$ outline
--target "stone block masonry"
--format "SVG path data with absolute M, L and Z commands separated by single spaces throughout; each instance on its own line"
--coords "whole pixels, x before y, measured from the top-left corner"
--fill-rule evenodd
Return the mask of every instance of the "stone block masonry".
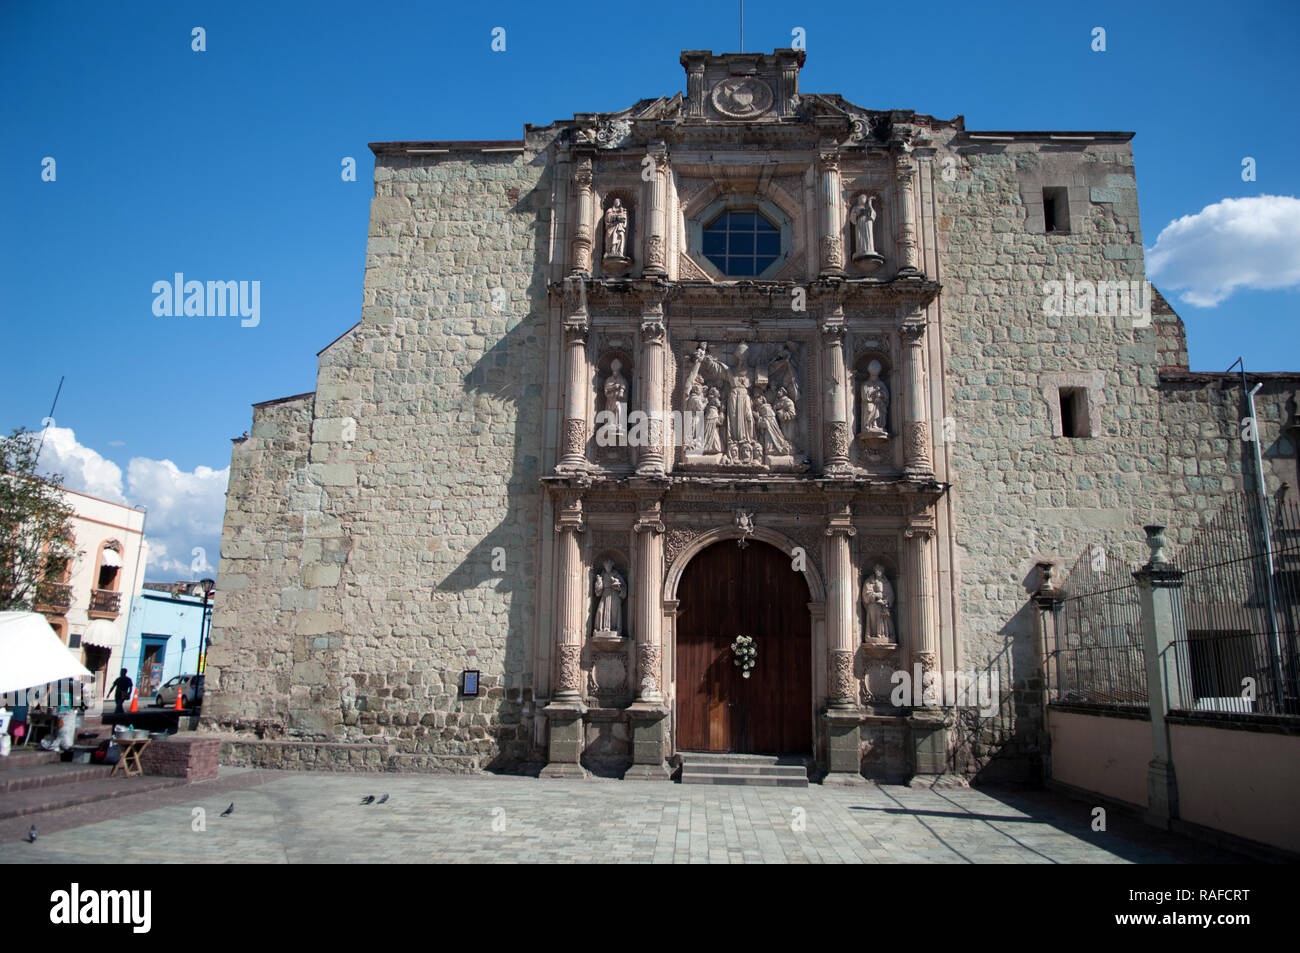
M 172 737 L 152 742 L 145 750 L 141 758 L 141 764 L 145 774 L 184 778 L 189 781 L 207 780 L 217 777 L 221 748 L 220 742 L 216 739 Z

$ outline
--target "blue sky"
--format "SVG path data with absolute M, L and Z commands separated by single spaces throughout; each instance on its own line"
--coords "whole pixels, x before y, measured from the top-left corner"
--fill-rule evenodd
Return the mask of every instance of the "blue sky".
M 61 374 L 68 376 L 54 420 L 76 436 L 59 457 L 111 484 L 116 464 L 123 497 L 159 509 L 213 505 L 214 476 L 229 464 L 230 442 L 251 423 L 250 403 L 314 389 L 315 353 L 359 318 L 373 161 L 366 142 L 387 140 L 518 138 L 526 121 L 541 124 L 579 112 L 612 110 L 683 88 L 680 49 L 736 50 L 740 3 L 581 4 L 566 17 L 539 3 L 445 4 L 90 2 L 8 0 L 0 6 L 0 309 L 6 356 L 0 387 L 0 428 L 40 427 Z M 795 26 L 806 31 L 805 92 L 837 92 L 864 106 L 966 116 L 968 129 L 1133 129 L 1145 245 L 1150 248 L 1166 225 L 1229 199 L 1298 195 L 1300 136 L 1293 96 L 1300 87 L 1300 6 L 1290 1 L 1234 7 L 1208 3 L 926 4 L 922 7 L 764 2 L 745 3 L 745 49 L 788 47 Z M 1262 289 L 1297 260 L 1288 208 L 1244 266 L 1212 243 L 1260 219 L 1254 205 L 1189 223 L 1203 232 L 1197 247 L 1225 269 L 1265 271 L 1209 308 L 1193 306 L 1159 282 L 1187 322 L 1194 369 L 1223 370 L 1240 354 L 1253 370 L 1300 369 L 1296 288 Z M 151 286 L 179 271 L 193 278 L 261 281 L 260 324 L 241 328 L 239 318 L 155 317 Z M 167 541 L 173 557 L 194 537 L 214 552 L 220 507 Z M 1182 257 L 1170 274 L 1202 273 L 1208 265 Z M 340 161 L 357 159 L 357 182 L 341 181 Z M 191 51 L 191 29 L 206 29 L 206 52 Z M 506 52 L 491 51 L 491 30 L 506 28 Z M 1257 181 L 1241 181 L 1244 156 L 1256 159 Z M 1106 29 L 1106 52 L 1093 52 L 1091 30 Z M 55 158 L 56 181 L 41 181 L 43 158 Z

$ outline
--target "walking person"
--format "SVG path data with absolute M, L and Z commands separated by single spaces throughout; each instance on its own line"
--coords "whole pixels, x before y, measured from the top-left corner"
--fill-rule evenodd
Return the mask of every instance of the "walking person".
M 123 668 L 119 677 L 112 683 L 111 687 L 116 703 L 115 715 L 124 714 L 124 703 L 131 698 L 133 687 L 133 682 L 127 675 L 127 669 Z

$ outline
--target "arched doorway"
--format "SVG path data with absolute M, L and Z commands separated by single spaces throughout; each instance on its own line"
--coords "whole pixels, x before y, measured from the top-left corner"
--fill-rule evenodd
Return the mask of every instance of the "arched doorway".
M 744 548 L 733 538 L 712 544 L 694 556 L 684 570 L 677 591 L 676 664 L 677 750 L 766 753 L 805 753 L 812 748 L 811 624 L 808 586 L 802 573 L 793 569 L 791 557 L 769 544 L 751 539 Z M 743 634 L 756 639 L 758 658 L 749 678 L 744 678 L 730 648 L 734 638 Z

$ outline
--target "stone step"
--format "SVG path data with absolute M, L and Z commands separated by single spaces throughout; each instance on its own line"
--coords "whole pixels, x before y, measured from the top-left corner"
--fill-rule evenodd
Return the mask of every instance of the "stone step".
M 22 748 L 14 747 L 8 757 L 0 758 L 0 772 L 7 773 L 38 765 L 60 762 L 60 757 L 58 753 L 45 751 L 38 748 Z
M 112 766 L 69 763 L 45 763 L 33 765 L 25 770 L 4 772 L 0 777 L 0 794 L 6 795 L 13 792 L 38 788 L 45 788 L 105 778 L 112 769 Z
M 732 785 L 789 787 L 805 788 L 809 786 L 806 772 L 799 776 L 789 776 L 749 773 L 720 773 L 702 772 L 687 773 L 684 769 L 681 779 L 681 784 Z
M 798 755 L 747 755 L 723 753 L 687 753 L 682 755 L 681 784 L 749 785 L 795 787 L 808 787 L 809 759 Z
M 36 817 L 44 812 L 150 792 L 186 784 L 185 779 L 149 776 L 107 778 L 101 775 L 98 779 L 72 784 L 33 788 L 5 794 L 0 801 L 0 821 L 17 817 Z
M 784 776 L 807 777 L 807 766 L 800 764 L 754 764 L 735 762 L 707 761 L 693 761 L 683 761 L 683 773 L 748 774 L 772 776 Z

